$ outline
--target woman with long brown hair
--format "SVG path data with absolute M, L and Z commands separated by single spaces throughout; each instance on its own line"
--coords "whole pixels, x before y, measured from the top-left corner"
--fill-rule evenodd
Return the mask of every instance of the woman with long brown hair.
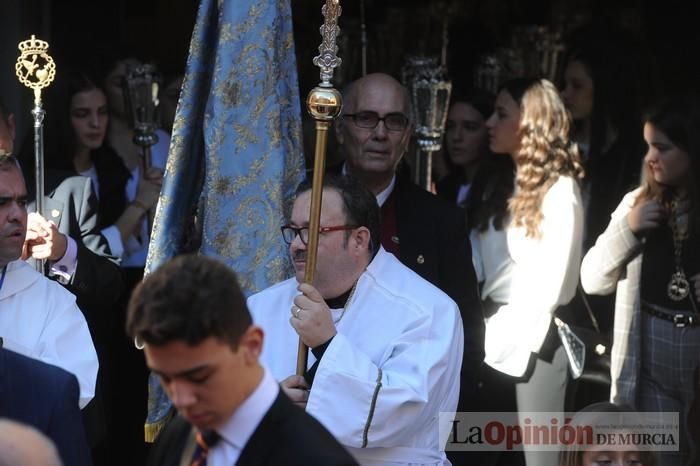
M 494 96 L 489 92 L 476 88 L 465 90 L 458 87 L 453 87 L 450 105 L 447 117 L 445 135 L 445 149 L 442 153 L 445 165 L 449 173 L 436 184 L 437 195 L 451 203 L 455 203 L 459 206 L 469 208 L 475 181 L 475 177 L 481 163 L 491 155 L 488 149 L 488 136 L 485 121 L 493 112 Z
M 577 146 L 569 141 L 570 117 L 553 84 L 546 80 L 521 78 L 503 84 L 496 100 L 495 112 L 487 122 L 492 152 L 510 154 L 516 166 L 515 189 L 507 204 L 510 222 L 506 230 L 507 251 L 513 263 L 510 274 L 510 295 L 506 304 L 499 307 L 486 323 L 485 360 L 491 367 L 516 379 L 516 393 L 518 412 L 562 412 L 568 376 L 566 355 L 560 343 L 551 318 L 558 307 L 569 302 L 575 292 L 578 278 L 583 222 L 583 214 L 578 181 L 582 175 Z M 526 464 L 539 466 L 556 465 L 556 453 L 531 451 L 525 446 Z
M 594 294 L 609 294 L 616 291 L 614 330 L 611 364 L 611 400 L 643 411 L 678 412 L 681 437 L 679 452 L 665 452 L 659 456 L 660 465 L 678 465 L 693 464 L 692 455 L 697 453 L 700 442 L 689 434 L 690 408 L 697 400 L 700 359 L 700 319 L 697 313 L 700 294 L 700 143 L 698 139 L 698 110 L 694 99 L 682 97 L 666 101 L 645 118 L 644 135 L 648 148 L 645 158 L 645 179 L 640 187 L 626 195 L 612 215 L 608 227 L 585 256 L 581 270 L 581 281 L 586 292 Z

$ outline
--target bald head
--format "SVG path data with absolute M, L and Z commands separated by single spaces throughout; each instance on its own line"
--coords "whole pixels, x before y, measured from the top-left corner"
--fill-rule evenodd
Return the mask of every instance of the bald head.
M 34 428 L 8 419 L 0 419 L 0 466 L 63 466 L 54 445 L 49 438 Z
M 344 91 L 344 109 L 335 126 L 338 142 L 343 148 L 347 171 L 358 179 L 376 195 L 389 185 L 397 167 L 409 144 L 412 127 L 410 123 L 402 126 L 390 124 L 391 130 L 386 125 L 386 118 L 399 119 L 403 116 L 410 121 L 410 104 L 408 92 L 396 79 L 384 73 L 374 73 L 363 77 L 352 83 Z M 366 122 L 377 122 L 377 117 L 381 120 L 373 127 Z
M 351 83 L 343 90 L 343 105 L 344 103 L 343 113 L 355 113 L 357 105 L 357 96 L 377 90 L 384 91 L 389 91 L 400 96 L 400 101 L 403 111 L 406 115 L 410 115 L 410 99 L 408 91 L 402 84 L 390 75 L 383 73 L 373 73 L 362 77 Z

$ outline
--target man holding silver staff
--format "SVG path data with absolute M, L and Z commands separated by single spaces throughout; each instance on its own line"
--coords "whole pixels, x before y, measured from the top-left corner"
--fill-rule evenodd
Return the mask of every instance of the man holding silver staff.
M 30 213 L 28 217 L 27 234 L 22 256 L 26 260 L 46 260 L 46 275 L 62 284 L 76 296 L 79 306 L 89 319 L 99 317 L 103 310 L 116 300 L 123 288 L 121 274 L 117 264 L 118 259 L 111 255 L 109 247 L 97 228 L 97 199 L 88 178 L 81 176 L 69 176 L 49 170 L 45 181 L 44 216 L 37 212 Z M 0 154 L 14 154 L 14 142 L 15 136 L 14 115 L 6 109 L 0 96 Z M 30 169 L 23 162 L 19 156 L 25 172 Z
M 52 169 L 50 162 L 43 181 L 44 185 L 43 216 L 36 211 L 34 180 L 34 159 L 30 145 L 26 141 L 18 157 L 26 175 L 25 182 L 31 191 L 28 198 L 33 200 L 28 206 L 27 233 L 21 258 L 31 263 L 42 262 L 44 275 L 61 284 L 76 297 L 76 303 L 86 318 L 101 364 L 100 378 L 95 399 L 84 412 L 85 420 L 91 447 L 98 448 L 107 441 L 106 417 L 109 410 L 106 398 L 109 383 L 108 364 L 111 343 L 109 337 L 115 318 L 114 305 L 123 290 L 123 282 L 117 259 L 111 253 L 108 245 L 98 228 L 98 203 L 89 178 L 82 176 L 75 176 L 68 170 Z M 0 95 L 0 152 L 14 153 L 15 126 L 14 115 L 5 108 Z M 48 139 L 49 147 L 56 145 L 57 141 Z M 54 108 L 54 112 L 60 112 L 60 108 Z
M 268 336 L 264 343 L 261 357 L 288 396 L 320 421 L 363 465 L 382 464 L 441 464 L 447 460 L 438 439 L 440 412 L 451 412 L 456 409 L 459 390 L 459 374 L 463 349 L 463 331 L 458 307 L 448 296 L 414 273 L 381 247 L 379 241 L 379 209 L 374 196 L 356 180 L 349 177 L 329 175 L 324 181 L 316 273 L 313 285 L 303 283 L 309 234 L 310 182 L 302 183 L 298 190 L 289 225 L 281 227 L 296 269 L 296 276 L 250 297 L 248 303 L 254 320 Z M 304 377 L 294 375 L 296 362 L 295 351 L 299 337 L 310 349 L 309 368 Z
M 94 395 L 98 364 L 97 357 L 85 319 L 75 302 L 75 297 L 58 284 L 41 275 L 20 258 L 25 239 L 27 224 L 27 192 L 23 176 L 16 159 L 6 154 L 0 156 L 0 310 L 0 334 L 5 348 L 60 367 L 72 373 L 77 377 L 80 387 L 80 408 L 85 407 Z

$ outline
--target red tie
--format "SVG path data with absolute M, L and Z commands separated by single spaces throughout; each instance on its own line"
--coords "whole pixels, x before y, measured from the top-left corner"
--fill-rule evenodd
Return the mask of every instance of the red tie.
M 197 445 L 191 461 L 191 466 L 206 466 L 208 453 L 210 447 L 213 447 L 219 438 L 218 434 L 214 431 L 210 431 L 204 433 L 197 431 L 195 438 Z

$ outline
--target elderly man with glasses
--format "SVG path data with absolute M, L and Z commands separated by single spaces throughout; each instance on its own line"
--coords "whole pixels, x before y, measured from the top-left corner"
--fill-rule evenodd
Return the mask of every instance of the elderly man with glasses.
M 447 461 L 438 435 L 440 427 L 449 431 L 450 419 L 440 417 L 440 412 L 452 412 L 456 409 L 459 390 L 459 375 L 463 350 L 463 332 L 458 306 L 448 296 L 403 265 L 380 245 L 379 209 L 373 194 L 351 177 L 328 175 L 325 180 L 322 200 L 316 273 L 313 284 L 303 283 L 306 260 L 309 223 L 310 183 L 302 184 L 298 190 L 289 225 L 281 228 L 296 270 L 296 276 L 250 297 L 248 303 L 255 322 L 266 333 L 261 358 L 288 396 L 321 422 L 363 465 L 396 464 L 442 464 Z M 294 376 L 299 338 L 312 349 L 307 362 L 310 368 L 304 377 Z
M 470 405 L 478 378 L 478 372 L 484 357 L 484 325 L 476 278 L 471 259 L 471 249 L 466 230 L 464 212 L 414 184 L 407 173 L 408 167 L 400 162 L 408 147 L 413 127 L 410 120 L 410 102 L 407 90 L 390 75 L 378 73 L 365 76 L 352 83 L 345 89 L 343 114 L 336 122 L 336 136 L 346 159 L 341 171 L 357 178 L 374 193 L 381 208 L 381 244 L 405 265 L 449 295 L 459 306 L 464 325 L 464 359 L 461 382 L 460 410 L 470 410 L 475 407 Z

